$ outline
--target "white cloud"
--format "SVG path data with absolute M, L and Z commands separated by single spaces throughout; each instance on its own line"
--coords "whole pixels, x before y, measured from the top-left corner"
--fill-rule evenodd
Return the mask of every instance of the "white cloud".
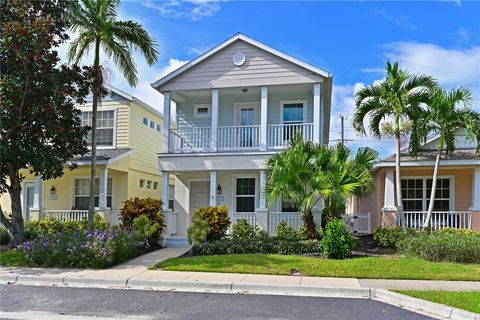
M 178 1 L 180 0 L 152 1 L 151 0 L 144 3 L 146 7 L 156 10 L 161 16 L 175 19 L 187 17 L 194 21 L 198 21 L 206 17 L 212 16 L 221 9 L 219 4 L 220 0 L 186 0 Z
M 376 15 L 380 16 L 383 19 L 387 21 L 392 23 L 397 26 L 408 30 L 416 30 L 417 26 L 410 21 L 410 16 L 403 15 L 397 14 L 393 14 L 389 12 L 385 9 L 379 8 L 374 8 L 373 11 Z
M 398 60 L 403 67 L 414 73 L 423 73 L 431 75 L 437 79 L 441 84 L 451 86 L 473 86 L 478 87 L 480 80 L 480 46 L 476 46 L 466 49 L 450 49 L 429 43 L 405 42 L 396 42 L 386 45 L 388 51 L 386 55 L 392 60 Z

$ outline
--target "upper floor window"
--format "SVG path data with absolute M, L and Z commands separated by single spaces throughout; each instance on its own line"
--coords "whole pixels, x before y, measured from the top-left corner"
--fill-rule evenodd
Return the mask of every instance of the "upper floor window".
M 96 121 L 97 127 L 96 134 L 97 132 L 97 146 L 102 147 L 114 147 L 114 133 L 115 121 L 114 117 L 116 111 L 110 110 L 108 111 L 97 111 L 97 117 Z M 92 111 L 83 111 L 81 115 L 82 125 L 92 125 Z M 87 138 L 87 143 L 90 147 L 91 143 L 91 131 L 89 131 Z
M 151 129 L 155 129 L 155 122 L 152 120 L 150 120 L 150 127 Z
M 160 124 L 156 124 L 156 130 L 157 132 L 161 132 L 161 125 Z
M 210 117 L 210 105 L 208 104 L 198 104 L 194 105 L 194 117 L 197 118 L 205 118 Z
M 148 126 L 149 123 L 149 119 L 145 116 L 143 116 L 143 120 L 142 120 L 144 125 Z
M 290 124 L 296 124 L 303 123 L 304 121 L 304 102 L 298 101 L 286 101 L 282 103 L 282 117 L 283 123 Z

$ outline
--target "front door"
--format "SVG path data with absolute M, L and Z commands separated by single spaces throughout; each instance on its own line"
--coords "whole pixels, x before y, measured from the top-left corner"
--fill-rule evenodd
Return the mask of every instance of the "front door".
M 24 211 L 23 219 L 25 220 L 29 220 L 30 218 L 30 208 L 33 207 L 34 197 L 34 183 L 25 183 L 24 186 L 24 208 L 23 213 Z
M 192 181 L 190 187 L 190 207 L 192 212 L 199 208 L 204 207 L 209 205 L 209 201 L 210 185 L 209 181 Z
M 237 133 L 237 146 L 240 148 L 247 148 L 256 147 L 257 136 L 256 138 L 257 130 L 252 126 L 257 125 L 257 117 L 258 103 L 242 103 L 237 106 L 236 125 L 238 126 Z

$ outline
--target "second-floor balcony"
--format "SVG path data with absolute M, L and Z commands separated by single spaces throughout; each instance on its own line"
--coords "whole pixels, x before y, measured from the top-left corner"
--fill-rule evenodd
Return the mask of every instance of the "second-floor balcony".
M 194 152 L 213 152 L 217 151 L 221 152 L 236 151 L 254 151 L 282 149 L 287 145 L 289 140 L 298 134 L 302 136 L 305 141 L 313 141 L 313 133 L 314 127 L 313 123 L 298 123 L 294 124 L 275 124 L 266 126 L 266 141 L 262 142 L 261 125 L 223 126 L 217 128 L 216 140 L 212 139 L 212 127 L 197 127 L 170 129 L 169 152 L 175 153 Z

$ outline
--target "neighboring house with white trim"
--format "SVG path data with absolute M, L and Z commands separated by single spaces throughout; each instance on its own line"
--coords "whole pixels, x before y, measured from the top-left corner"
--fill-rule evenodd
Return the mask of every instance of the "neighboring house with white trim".
M 457 228 L 468 228 L 480 231 L 480 156 L 476 154 L 476 141 L 467 139 L 465 135 L 460 131 L 457 136 L 456 143 L 456 150 L 451 157 L 440 161 L 439 172 L 434 210 L 431 222 L 434 229 L 439 229 L 447 226 Z M 416 158 L 410 156 L 406 150 L 401 151 L 401 179 L 403 204 L 406 215 L 408 226 L 414 228 L 419 228 L 423 224 L 428 208 L 433 173 L 438 143 L 438 138 L 433 138 L 422 147 Z M 399 225 L 399 218 L 396 211 L 395 170 L 395 154 L 382 160 L 375 168 L 375 190 L 367 200 L 353 199 L 347 211 L 354 216 L 361 218 L 362 213 L 371 213 L 371 231 L 380 225 L 389 227 Z
M 279 199 L 274 205 L 269 205 L 262 194 L 266 180 L 266 160 L 273 154 L 285 148 L 288 141 L 296 132 L 300 132 L 305 139 L 328 144 L 332 82 L 332 75 L 328 72 L 241 34 L 236 34 L 175 71 L 153 83 L 153 87 L 164 95 L 165 128 L 171 128 L 163 131 L 163 149 L 158 155 L 159 168 L 162 173 L 164 186 L 168 185 L 170 177 L 175 176 L 174 212 L 167 212 L 168 226 L 166 232 L 167 244 L 183 243 L 192 213 L 196 208 L 209 205 L 226 205 L 232 214 L 232 219 L 245 218 L 265 228 L 274 229 L 275 224 L 286 219 L 295 226 L 301 224 L 301 217 L 289 203 L 284 203 Z M 176 106 L 176 127 L 172 128 L 169 123 L 173 105 Z M 321 204 L 315 209 L 317 223 L 322 209 Z M 161 196 L 165 201 L 170 197 L 165 187 Z
M 97 161 L 96 172 L 98 181 L 96 190 L 97 194 L 96 203 L 99 212 L 116 220 L 116 214 L 123 205 L 123 201 L 131 197 L 151 197 L 160 199 L 162 186 L 161 174 L 158 170 L 157 153 L 162 150 L 163 132 L 163 115 L 158 111 L 142 101 L 131 95 L 111 86 L 105 85 L 108 92 L 99 105 L 97 117 Z M 40 214 L 44 216 L 50 215 L 63 220 L 77 220 L 86 217 L 89 203 L 90 168 L 91 157 L 90 152 L 82 156 L 78 156 L 71 160 L 79 166 L 71 172 L 66 164 L 63 176 L 56 179 L 44 181 L 39 177 L 34 176 L 26 170 L 22 170 L 22 174 L 25 178 L 22 182 L 22 206 L 25 219 L 34 218 Z M 86 104 L 77 106 L 82 112 L 81 118 L 84 125 L 91 124 L 92 97 L 88 95 Z M 0 194 L 0 203 L 4 211 L 10 212 L 10 198 L 9 193 Z M 173 197 L 173 185 L 166 189 Z

